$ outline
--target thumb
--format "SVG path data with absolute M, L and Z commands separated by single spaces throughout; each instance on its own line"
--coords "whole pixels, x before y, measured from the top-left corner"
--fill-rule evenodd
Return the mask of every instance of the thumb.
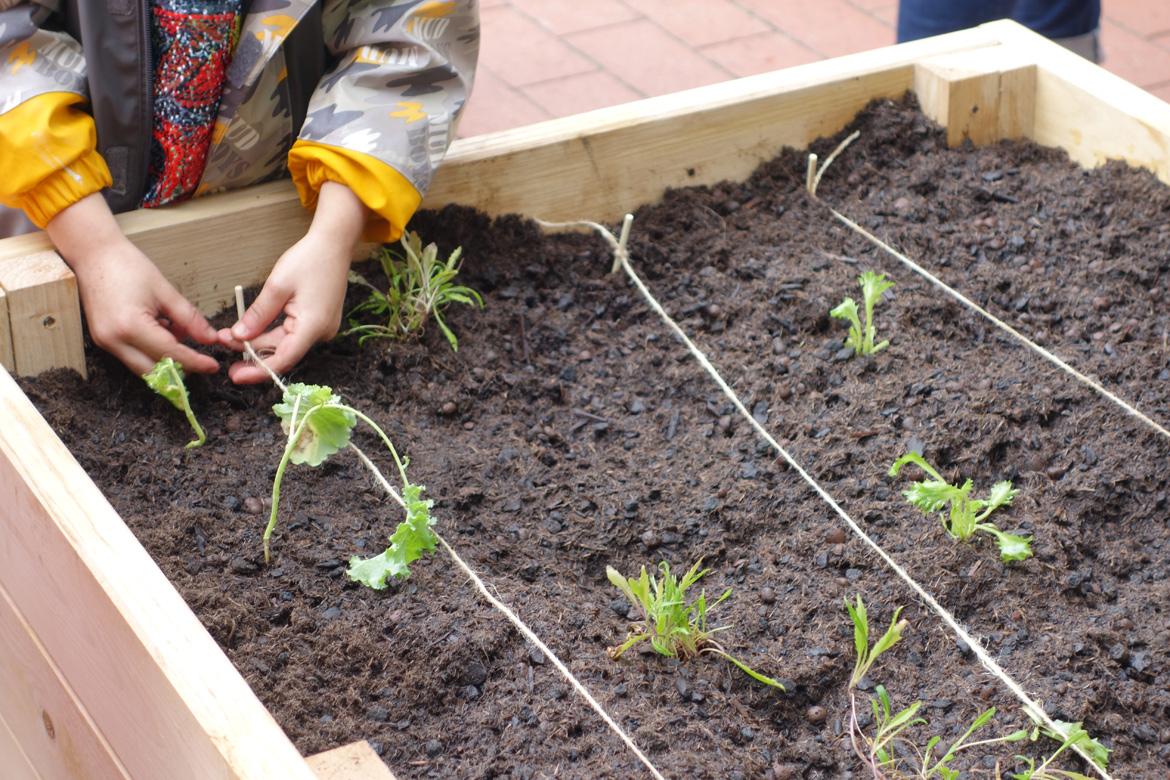
M 281 286 L 270 279 L 264 286 L 258 296 L 242 317 L 231 329 L 232 336 L 239 340 L 250 340 L 255 338 L 265 331 L 280 313 L 290 297 L 290 293 Z

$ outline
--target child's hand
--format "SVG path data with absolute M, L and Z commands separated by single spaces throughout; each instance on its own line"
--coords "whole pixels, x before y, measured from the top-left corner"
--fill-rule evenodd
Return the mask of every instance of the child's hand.
M 322 186 L 313 223 L 304 237 L 283 254 L 274 267 L 257 298 L 233 327 L 219 331 L 219 341 L 234 351 L 243 351 L 243 340 L 250 340 L 256 352 L 275 373 L 282 374 L 291 370 L 315 343 L 332 338 L 339 330 L 352 252 L 366 220 L 365 206 L 346 186 L 328 180 Z M 238 361 L 229 368 L 229 377 L 239 385 L 267 381 L 268 375 L 262 368 L 245 361 Z M 285 316 L 282 323 L 265 332 L 282 312 Z
M 160 358 L 172 357 L 191 373 L 215 373 L 220 367 L 215 359 L 180 343 L 188 338 L 205 345 L 217 343 L 217 334 L 200 312 L 167 281 L 152 262 L 120 232 L 102 196 L 94 194 L 62 211 L 46 226 L 50 237 L 77 277 L 80 295 L 91 337 L 96 345 L 111 353 L 135 373 L 141 375 L 149 371 Z
M 271 272 L 260 293 L 241 319 L 230 329 L 219 331 L 220 342 L 237 352 L 243 351 L 243 340 L 249 340 L 257 353 L 274 372 L 281 375 L 292 369 L 315 343 L 330 339 L 337 333 L 340 323 L 351 256 L 351 244 L 341 245 L 311 231 L 282 255 Z M 249 362 L 237 361 L 229 367 L 229 376 L 236 384 L 251 384 L 268 380 L 268 374 L 260 367 Z M 283 311 L 285 318 L 278 326 L 264 332 Z

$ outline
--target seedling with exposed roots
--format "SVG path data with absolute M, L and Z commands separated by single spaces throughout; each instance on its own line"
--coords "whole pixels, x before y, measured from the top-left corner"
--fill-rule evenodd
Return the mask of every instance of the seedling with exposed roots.
M 199 423 L 190 405 L 188 392 L 185 386 L 183 368 L 171 358 L 167 357 L 158 361 L 153 368 L 141 376 L 150 388 L 169 401 L 185 415 L 197 438 L 186 445 L 187 449 L 198 447 L 205 443 L 206 435 Z
M 850 323 L 849 333 L 845 340 L 844 345 L 853 349 L 855 355 L 870 355 L 880 351 L 889 345 L 889 340 L 884 340 L 875 345 L 876 331 L 874 323 L 874 307 L 884 292 L 894 286 L 894 282 L 887 280 L 886 276 L 872 271 L 865 271 L 857 278 L 862 290 L 865 321 L 863 325 L 859 317 L 857 304 L 851 297 L 847 297 L 836 307 L 829 312 L 832 317 L 844 320 Z
M 610 649 L 609 654 L 615 660 L 632 647 L 647 639 L 660 655 L 684 659 L 701 654 L 712 654 L 727 660 L 755 680 L 783 691 L 785 687 L 777 681 L 754 670 L 727 652 L 713 637 L 718 632 L 726 630 L 728 626 L 708 627 L 708 613 L 732 595 L 728 588 L 713 602 L 708 604 L 704 590 L 692 603 L 687 604 L 687 590 L 711 570 L 701 569 L 701 560 L 693 565 L 680 580 L 673 574 L 665 560 L 659 564 L 661 579 L 648 573 L 644 565 L 638 578 L 627 578 L 611 567 L 607 567 L 607 577 L 643 615 L 644 623 L 632 625 L 629 635 L 621 645 Z
M 366 300 L 356 306 L 349 314 L 350 327 L 343 335 L 358 334 L 360 345 L 372 338 L 404 339 L 422 331 L 428 319 L 434 320 L 453 350 L 457 350 L 458 340 L 443 318 L 443 311 L 451 302 L 483 307 L 483 300 L 479 293 L 469 287 L 455 284 L 454 280 L 459 272 L 462 248 L 456 248 L 445 261 L 438 258 L 437 244 L 431 243 L 424 248 L 417 232 L 408 232 L 401 240 L 402 252 L 397 252 L 387 247 L 381 250 L 378 259 L 388 280 L 388 287 L 384 292 L 355 272 L 350 272 L 350 281 L 368 288 L 369 294 Z M 375 315 L 382 321 L 372 324 L 361 323 L 354 315 Z
M 1008 506 L 1019 492 L 1006 480 L 995 483 L 986 499 L 971 499 L 973 483 L 969 478 L 960 486 L 951 485 L 919 453 L 909 452 L 893 463 L 888 476 L 897 477 L 904 464 L 911 463 L 922 469 L 931 478 L 916 482 L 902 492 L 907 501 L 927 514 L 947 510 L 942 516 L 942 523 L 948 534 L 960 541 L 969 541 L 977 530 L 995 536 L 999 546 L 1001 558 L 1004 562 L 1023 560 L 1031 556 L 1031 537 L 1005 533 L 986 519 L 999 508 Z
M 400 457 L 387 434 L 370 418 L 345 403 L 326 386 L 297 384 L 286 387 L 282 401 L 272 407 L 287 435 L 286 445 L 274 477 L 271 514 L 263 538 L 265 560 L 270 561 L 270 539 L 277 525 L 281 485 L 288 463 L 318 466 L 339 450 L 349 445 L 352 432 L 359 419 L 377 434 L 390 453 L 401 479 L 406 518 L 396 528 L 385 551 L 366 559 L 351 558 L 347 572 L 349 578 L 375 589 L 385 588 L 390 577 L 405 579 L 410 573 L 409 564 L 436 547 L 437 538 L 431 527 L 435 523 L 429 512 L 433 501 L 422 499 L 423 486 L 410 483 L 406 474 L 407 460 Z

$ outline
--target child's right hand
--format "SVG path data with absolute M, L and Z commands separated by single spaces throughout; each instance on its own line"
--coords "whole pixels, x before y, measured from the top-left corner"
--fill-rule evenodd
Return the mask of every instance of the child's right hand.
M 50 221 L 46 229 L 55 246 L 77 276 L 81 300 L 93 342 L 112 354 L 138 375 L 145 374 L 162 357 L 172 357 L 190 373 L 215 373 L 220 367 L 215 359 L 181 343 L 188 338 L 205 345 L 217 343 L 217 334 L 201 313 L 164 278 L 153 262 L 124 236 L 101 195 L 94 194 L 65 209 Z

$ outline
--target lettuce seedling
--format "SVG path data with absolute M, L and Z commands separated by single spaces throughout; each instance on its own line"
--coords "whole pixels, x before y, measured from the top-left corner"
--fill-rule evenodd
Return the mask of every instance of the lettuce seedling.
M 889 346 L 889 340 L 884 340 L 875 345 L 876 329 L 873 321 L 875 305 L 885 291 L 894 286 L 894 282 L 887 280 L 885 275 L 866 270 L 857 278 L 862 289 L 865 318 L 864 328 L 860 320 L 856 302 L 850 297 L 846 297 L 839 305 L 830 311 L 830 316 L 849 322 L 851 327 L 843 345 L 853 349 L 855 355 L 871 355 Z
M 369 292 L 367 299 L 355 307 L 348 316 L 350 327 L 343 335 L 358 334 L 360 345 L 372 338 L 403 339 L 422 331 L 428 318 L 433 318 L 453 350 L 457 351 L 457 339 L 443 318 L 443 310 L 452 302 L 483 307 L 483 300 L 479 293 L 469 287 L 453 284 L 458 273 L 462 248 L 456 248 L 445 261 L 439 260 L 437 245 L 432 243 L 423 248 L 419 234 L 410 231 L 401 239 L 402 253 L 384 247 L 378 258 L 388 281 L 388 287 L 384 292 L 355 272 L 351 272 L 350 281 L 368 288 Z M 363 314 L 374 315 L 386 323 L 363 324 L 354 317 Z
M 422 499 L 423 486 L 410 483 L 406 473 L 407 461 L 399 456 L 391 440 L 373 420 L 342 401 L 328 386 L 297 384 L 288 385 L 281 402 L 272 407 L 287 435 L 287 442 L 274 479 L 271 514 L 263 536 L 265 561 L 270 561 L 270 538 L 277 524 L 281 485 L 288 463 L 318 466 L 339 450 L 349 445 L 351 434 L 360 419 L 379 436 L 388 450 L 399 472 L 406 517 L 396 528 L 385 551 L 366 559 L 355 557 L 350 560 L 347 573 L 350 578 L 375 589 L 384 589 L 390 577 L 405 578 L 410 574 L 409 564 L 421 557 L 424 552 L 433 552 L 438 540 L 431 527 L 435 520 L 429 515 L 433 501 Z
M 1002 560 L 1006 562 L 1023 560 L 1031 556 L 1031 537 L 1005 533 L 986 520 L 995 510 L 1009 505 L 1019 492 L 1006 480 L 995 483 L 986 499 L 973 499 L 970 495 L 974 484 L 969 478 L 959 487 L 950 484 L 918 453 L 910 452 L 895 461 L 888 472 L 890 477 L 897 477 L 902 467 L 908 463 L 915 464 L 932 478 L 914 483 L 902 493 L 908 502 L 927 514 L 950 508 L 942 517 L 943 526 L 951 536 L 960 541 L 969 541 L 977 530 L 990 534 L 996 538 Z
M 169 401 L 178 409 L 184 413 L 197 438 L 186 445 L 187 449 L 198 447 L 205 443 L 206 435 L 195 416 L 190 404 L 182 367 L 171 358 L 167 357 L 158 361 L 153 368 L 142 377 L 150 388 Z
M 644 565 L 637 579 L 625 577 L 612 567 L 607 567 L 608 580 L 625 595 L 629 602 L 641 610 L 644 622 L 631 626 L 629 637 L 620 645 L 610 649 L 609 654 L 616 661 L 626 650 L 643 641 L 649 640 L 653 648 L 661 655 L 683 659 L 705 653 L 714 654 L 726 660 L 757 681 L 784 691 L 784 687 L 779 682 L 756 671 L 728 653 L 713 638 L 714 634 L 730 627 L 726 626 L 712 628 L 708 626 L 708 612 L 731 596 L 730 588 L 709 605 L 704 591 L 689 605 L 686 599 L 687 590 L 708 573 L 709 569 L 700 570 L 701 560 L 693 565 L 680 580 L 671 571 L 667 561 L 660 562 L 661 579 L 648 573 Z

